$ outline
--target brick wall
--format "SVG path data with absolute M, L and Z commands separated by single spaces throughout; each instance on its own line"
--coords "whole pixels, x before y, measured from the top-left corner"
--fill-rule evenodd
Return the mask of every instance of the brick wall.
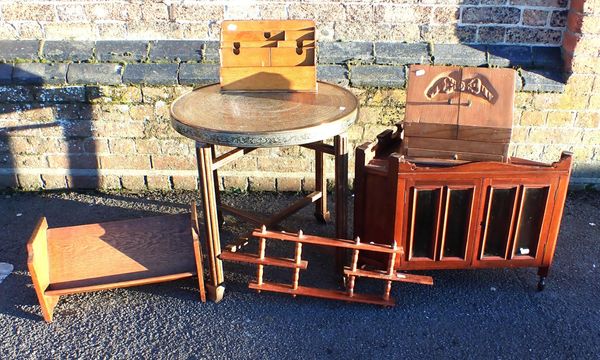
M 392 2 L 262 2 L 234 7 L 234 2 L 164 1 L 36 1 L 20 2 L 0 0 L 0 62 L 0 111 L 0 187 L 45 188 L 90 188 L 161 189 L 196 188 L 193 143 L 175 133 L 169 125 L 168 104 L 178 95 L 196 86 L 218 80 L 218 44 L 215 40 L 221 18 L 262 17 L 266 18 L 315 17 L 320 29 L 318 78 L 349 87 L 361 100 L 361 113 L 349 134 L 352 147 L 373 139 L 378 133 L 404 118 L 406 65 L 417 63 L 516 67 L 519 78 L 511 153 L 520 157 L 549 162 L 557 160 L 562 149 L 575 152 L 574 184 L 600 184 L 600 65 L 597 54 L 600 49 L 600 1 L 527 0 L 432 0 Z M 259 190 L 311 190 L 314 165 L 311 151 L 295 147 L 283 149 L 261 149 L 222 170 L 221 187 Z M 327 163 L 330 176 L 334 165 Z
M 258 1 L 254 2 L 174 0 L 156 1 L 131 0 L 127 1 L 61 0 L 47 0 L 11 1 L 3 0 L 1 4 L 0 25 L 0 37 L 8 39 L 76 39 L 80 40 L 99 39 L 218 39 L 220 20 L 225 19 L 262 19 L 308 18 L 317 20 L 320 40 L 382 40 L 412 42 L 463 42 L 560 45 L 566 21 L 568 0 L 417 0 L 389 1 Z

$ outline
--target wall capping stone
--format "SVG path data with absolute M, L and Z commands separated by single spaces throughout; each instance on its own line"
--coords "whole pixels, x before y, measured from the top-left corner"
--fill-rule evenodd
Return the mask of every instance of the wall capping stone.
M 0 61 L 4 62 L 0 68 L 0 85 L 34 84 L 39 85 L 79 84 L 94 85 L 144 84 L 149 85 L 203 85 L 219 81 L 218 70 L 218 41 L 181 40 L 55 41 L 37 41 L 3 40 L 0 44 Z M 566 78 L 559 70 L 563 66 L 560 47 L 527 46 L 523 45 L 488 45 L 442 44 L 355 41 L 351 42 L 320 41 L 318 45 L 318 79 L 352 87 L 404 88 L 406 81 L 407 66 L 413 64 L 428 64 L 497 67 L 512 67 L 519 70 L 524 91 L 547 92 L 563 92 Z

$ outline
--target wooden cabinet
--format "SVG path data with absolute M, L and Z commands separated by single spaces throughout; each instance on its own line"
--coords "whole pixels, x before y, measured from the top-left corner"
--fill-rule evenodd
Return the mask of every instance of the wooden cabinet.
M 553 257 L 570 175 L 571 155 L 564 152 L 559 162 L 544 164 L 516 158 L 509 158 L 508 162 L 459 162 L 417 163 L 394 152 L 400 141 L 398 136 L 387 133 L 376 143 L 364 145 L 357 149 L 355 219 L 355 233 L 362 241 L 387 244 L 395 243 L 404 248 L 404 256 L 396 259 L 395 268 L 401 270 L 447 269 L 501 267 L 538 267 L 540 277 L 546 276 Z M 366 254 L 361 260 L 366 263 L 378 266 L 386 265 L 374 254 Z

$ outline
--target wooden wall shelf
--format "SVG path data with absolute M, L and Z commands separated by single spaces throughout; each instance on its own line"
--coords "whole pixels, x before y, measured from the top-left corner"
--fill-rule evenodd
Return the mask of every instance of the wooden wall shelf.
M 316 50 L 315 25 L 313 21 L 305 20 L 266 20 L 260 21 L 247 20 L 243 21 L 223 21 L 221 31 L 220 58 L 221 65 L 220 72 L 221 91 L 299 91 L 312 92 L 316 91 Z
M 198 275 L 201 300 L 205 302 L 204 283 L 202 269 L 202 258 L 195 218 L 195 205 L 192 205 L 192 220 L 189 214 L 162 216 L 56 228 L 49 228 L 45 217 L 40 219 L 27 245 L 28 257 L 28 265 L 44 318 L 48 322 L 52 321 L 54 309 L 61 295 L 141 285 L 181 279 Z

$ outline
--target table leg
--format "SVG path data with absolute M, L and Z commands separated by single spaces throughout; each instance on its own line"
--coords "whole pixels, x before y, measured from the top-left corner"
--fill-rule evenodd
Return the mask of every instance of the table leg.
M 322 151 L 315 149 L 315 190 L 321 192 L 322 195 L 320 199 L 316 201 L 315 212 L 315 218 L 322 223 L 327 223 L 330 219 L 330 212 L 328 211 L 327 200 L 327 186 L 325 174 L 324 155 Z
M 347 239 L 348 235 L 347 223 L 348 219 L 347 209 L 348 165 L 348 144 L 347 133 L 339 134 L 334 139 L 335 161 L 335 207 L 336 219 L 335 223 L 336 229 L 336 237 L 342 239 Z M 338 271 L 343 272 L 343 268 L 345 261 L 345 251 L 339 248 L 336 253 L 336 267 Z
M 221 200 L 220 187 L 220 183 L 218 175 L 218 171 L 216 168 L 213 172 L 213 176 L 215 187 L 216 200 L 218 220 L 220 225 L 224 225 L 224 219 L 223 214 L 221 208 Z M 212 159 L 213 159 L 217 158 L 216 153 L 215 145 L 210 144 L 210 148 L 211 146 L 211 151 Z
M 208 296 L 212 301 L 218 302 L 223 298 L 224 287 L 222 284 L 224 281 L 222 261 L 218 257 L 221 251 L 218 216 L 217 215 L 217 198 L 215 190 L 214 174 L 212 170 L 213 152 L 211 145 L 197 142 L 196 145 L 196 153 L 198 168 L 200 190 L 202 197 L 205 231 L 208 253 L 210 273 L 210 284 L 207 284 Z

